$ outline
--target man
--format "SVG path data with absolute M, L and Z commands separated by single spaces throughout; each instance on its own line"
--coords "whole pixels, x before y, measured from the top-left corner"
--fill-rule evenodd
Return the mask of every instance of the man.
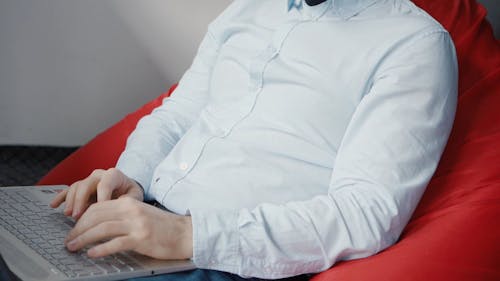
M 406 0 L 328 0 L 324 1 L 236 0 L 211 24 L 191 67 L 184 75 L 173 95 L 150 115 L 142 119 L 130 137 L 115 169 L 94 171 L 89 177 L 74 184 L 55 198 L 52 205 L 57 206 L 66 201 L 65 213 L 79 220 L 66 239 L 68 249 L 75 251 L 90 243 L 106 240 L 88 251 L 89 256 L 98 257 L 124 250 L 133 250 L 148 256 L 165 259 L 192 259 L 199 268 L 218 271 L 201 271 L 215 278 L 237 278 L 221 271 L 239 275 L 273 279 L 323 271 L 339 261 L 370 256 L 395 243 L 409 219 L 435 170 L 451 129 L 456 108 L 457 68 L 453 44 L 447 32 L 427 14 Z M 160 202 L 170 213 L 145 204 L 143 199 Z

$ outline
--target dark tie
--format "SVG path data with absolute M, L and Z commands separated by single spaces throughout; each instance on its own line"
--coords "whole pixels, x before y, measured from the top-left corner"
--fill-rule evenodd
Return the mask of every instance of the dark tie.
M 313 6 L 314 6 L 322 3 L 326 1 L 327 0 L 306 0 L 304 1 L 308 4 L 306 5 Z

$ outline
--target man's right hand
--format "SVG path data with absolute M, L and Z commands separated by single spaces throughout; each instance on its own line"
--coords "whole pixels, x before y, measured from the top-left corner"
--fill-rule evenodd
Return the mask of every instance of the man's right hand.
M 53 200 L 49 206 L 56 208 L 60 206 L 63 202 L 67 202 L 63 213 L 68 216 L 71 216 L 75 219 L 79 219 L 88 207 L 94 203 L 114 199 L 125 196 L 133 198 L 142 202 L 144 198 L 143 190 L 138 183 L 126 176 L 119 170 L 115 168 L 105 170 L 95 170 L 86 178 L 80 181 L 75 182 L 67 189 L 59 193 Z

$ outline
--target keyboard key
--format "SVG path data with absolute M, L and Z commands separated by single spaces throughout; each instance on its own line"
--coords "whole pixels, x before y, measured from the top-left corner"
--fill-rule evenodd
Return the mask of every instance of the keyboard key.
M 42 243 L 44 243 L 45 240 L 44 239 L 39 237 L 40 236 L 36 236 L 37 238 L 32 239 L 31 242 L 38 245 Z
M 91 276 L 91 273 L 87 272 L 78 272 L 76 273 L 78 277 L 87 277 Z
M 118 271 L 123 272 L 133 271 L 132 270 L 132 268 L 127 265 L 120 262 L 116 260 L 110 263 L 113 267 L 114 267 L 118 269 Z
M 98 264 L 98 268 L 99 267 L 108 273 L 114 273 L 119 272 L 119 269 L 116 268 L 112 265 L 108 263 L 103 263 L 105 264 Z
M 77 273 L 75 273 L 71 270 L 64 270 L 63 273 L 67 276 L 71 278 L 78 276 L 75 274 Z
M 88 247 L 77 253 L 72 253 L 66 250 L 64 243 L 64 239 L 68 232 L 75 224 L 74 220 L 70 219 L 59 212 L 56 212 L 45 204 L 37 201 L 35 197 L 31 198 L 31 193 L 4 190 L 0 190 L 0 225 L 29 246 L 36 252 L 42 256 L 54 266 L 69 277 L 85 277 L 107 273 L 126 272 L 139 269 L 141 267 L 127 255 L 121 253 L 95 260 L 88 258 L 85 252 L 90 248 Z

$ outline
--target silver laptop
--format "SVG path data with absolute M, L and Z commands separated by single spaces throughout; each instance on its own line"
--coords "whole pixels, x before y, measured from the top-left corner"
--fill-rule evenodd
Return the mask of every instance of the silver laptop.
M 161 274 L 194 269 L 194 265 L 190 260 L 170 261 L 158 260 L 150 258 L 131 252 L 124 252 L 98 259 L 92 259 L 87 257 L 84 251 L 73 253 L 66 250 L 63 242 L 67 232 L 74 226 L 74 221 L 63 215 L 62 208 L 53 209 L 48 205 L 58 191 L 68 186 L 50 186 L 32 187 L 0 187 L 0 253 L 11 271 L 22 280 L 52 280 L 117 280 Z

